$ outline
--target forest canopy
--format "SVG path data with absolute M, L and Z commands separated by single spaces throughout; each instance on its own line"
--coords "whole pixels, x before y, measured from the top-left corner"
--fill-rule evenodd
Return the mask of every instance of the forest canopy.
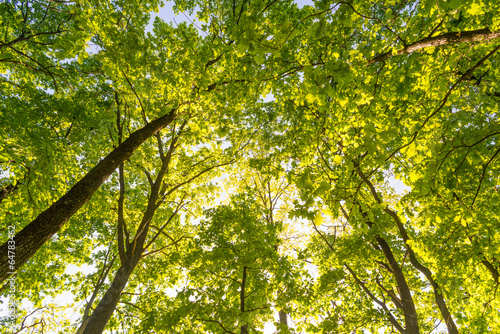
M 231 333 L 235 334 L 268 333 L 500 333 L 500 105 L 500 2 L 491 0 L 403 1 L 361 0 L 296 2 L 289 0 L 180 0 L 170 3 L 154 0 L 14 0 L 0 2 L 0 300 L 2 304 L 1 333 Z M 157 15 L 166 5 L 187 19 L 181 22 Z M 71 295 L 72 303 L 53 302 L 62 292 Z

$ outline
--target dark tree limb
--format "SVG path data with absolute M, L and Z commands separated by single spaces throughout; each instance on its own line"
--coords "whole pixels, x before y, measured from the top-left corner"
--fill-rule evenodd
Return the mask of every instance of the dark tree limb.
M 380 288 L 382 290 L 390 297 L 396 307 L 400 309 L 403 309 L 401 302 L 396 294 L 393 290 L 392 288 L 389 290 L 384 287 L 378 278 L 377 276 L 375 279 L 377 284 Z
M 483 260 L 481 262 L 488 270 L 491 274 L 496 284 L 499 284 L 499 280 L 500 276 L 499 272 L 495 266 L 483 256 Z
M 111 248 L 109 248 L 105 258 L 103 268 L 95 286 L 92 295 L 85 308 L 81 324 L 76 333 L 77 334 L 81 334 L 85 328 L 89 320 L 90 316 L 90 312 L 93 304 L 96 298 L 101 287 L 108 275 L 110 270 L 114 263 L 116 257 L 114 256 L 108 266 L 107 259 Z
M 134 132 L 120 145 L 105 157 L 64 195 L 19 232 L 15 235 L 16 247 L 16 261 L 13 269 L 9 267 L 8 256 L 8 245 L 6 241 L 0 248 L 0 282 L 4 281 L 11 273 L 17 270 L 33 256 L 67 221 L 74 214 L 85 204 L 87 203 L 98 188 L 111 174 L 116 168 L 129 158 L 140 145 L 157 132 L 171 123 L 177 116 L 176 109 L 172 109 L 169 113 L 151 122 L 144 127 Z
M 126 256 L 127 250 L 129 247 L 129 235 L 124 218 L 124 194 L 125 190 L 124 177 L 124 168 L 122 163 L 119 167 L 119 188 L 118 211 L 118 224 L 117 228 L 118 234 L 118 249 L 119 253 L 120 263 L 124 264 L 127 261 Z
M 404 315 L 407 333 L 418 334 L 419 332 L 419 328 L 417 314 L 409 286 L 406 281 L 403 271 L 395 258 L 389 245 L 383 238 L 376 236 L 376 240 L 383 252 L 393 272 L 400 294 L 400 301 Z
M 243 269 L 242 279 L 240 293 L 240 312 L 243 313 L 245 312 L 245 288 L 247 276 L 247 266 L 244 266 Z M 248 334 L 248 326 L 249 325 L 245 324 L 240 327 L 240 334 Z
M 382 210 L 387 214 L 392 217 L 395 222 L 401 236 L 405 244 L 405 246 L 409 254 L 410 263 L 426 277 L 433 289 L 436 303 L 444 319 L 450 334 L 458 334 L 458 329 L 449 311 L 443 296 L 439 291 L 439 286 L 432 276 L 431 270 L 419 262 L 413 250 L 408 243 L 409 237 L 407 232 L 401 220 L 396 212 L 387 207 Z M 358 173 L 362 179 L 368 186 L 373 197 L 377 203 L 381 204 L 383 203 L 382 199 L 378 194 L 373 184 L 362 172 L 358 167 Z
M 371 59 L 367 64 L 372 64 L 384 61 L 392 57 L 405 54 L 409 54 L 427 47 L 436 47 L 444 45 L 449 45 L 458 43 L 477 42 L 488 42 L 500 38 L 500 32 L 491 32 L 489 28 L 460 32 L 451 32 L 432 37 L 427 37 L 413 43 L 394 53 L 390 51 L 377 56 Z
M 389 322 L 402 334 L 410 334 L 410 332 L 407 332 L 395 318 L 390 311 L 385 303 L 377 298 L 373 294 L 366 286 L 356 275 L 352 269 L 346 264 L 344 264 L 344 266 L 349 272 L 356 282 L 368 296 L 386 312 Z

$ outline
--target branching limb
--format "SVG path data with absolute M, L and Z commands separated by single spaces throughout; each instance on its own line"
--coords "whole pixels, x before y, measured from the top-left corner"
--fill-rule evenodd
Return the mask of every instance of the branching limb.
M 220 321 L 209 319 L 197 319 L 199 320 L 209 322 L 215 323 L 219 325 L 225 333 L 236 334 L 235 332 L 230 331 L 224 327 L 224 326 Z
M 108 251 L 104 260 L 103 268 L 97 281 L 90 299 L 87 303 L 84 312 L 81 324 L 76 333 L 77 334 L 81 334 L 85 328 L 90 318 L 90 313 L 93 304 L 95 300 L 102 285 L 108 276 L 109 272 L 113 265 L 116 258 L 114 255 L 109 264 L 107 264 L 108 257 L 111 251 L 111 248 L 108 248 Z
M 473 206 L 477 198 L 482 185 L 482 182 L 484 178 L 488 167 L 491 163 L 497 156 L 500 152 L 500 147 L 499 147 L 492 157 L 484 164 L 483 165 L 481 176 L 479 180 L 478 185 L 476 190 L 475 195 L 472 202 L 470 206 L 471 207 Z
M 184 200 L 187 195 L 188 194 L 184 194 L 184 195 L 177 205 L 176 207 L 166 222 L 159 228 L 157 228 L 158 231 L 152 238 L 144 248 L 144 249 L 148 249 L 151 245 L 159 236 L 163 231 L 171 222 L 173 219 L 184 206 L 185 204 Z M 172 241 L 173 239 L 171 238 L 167 235 Z
M 389 155 L 385 160 L 386 161 L 390 160 L 394 155 L 406 147 L 407 147 L 415 141 L 421 129 L 422 130 L 432 117 L 433 117 L 445 106 L 448 99 L 454 89 L 463 81 L 470 77 L 475 70 L 480 66 L 489 58 L 500 49 L 500 45 L 499 45 L 484 57 L 475 65 L 470 69 L 455 82 L 450 88 L 447 92 L 439 105 L 421 124 L 419 129 L 414 132 L 410 141 L 402 146 L 398 148 Z
M 413 250 L 408 243 L 410 239 L 406 230 L 400 218 L 396 212 L 387 207 L 382 210 L 393 218 L 401 236 L 405 244 L 405 246 L 409 255 L 410 263 L 425 276 L 433 288 L 436 303 L 446 323 L 449 333 L 458 334 L 458 330 L 448 309 L 443 296 L 439 291 L 439 286 L 435 281 L 429 268 L 426 267 L 419 262 Z M 363 173 L 359 167 L 357 170 L 363 182 L 367 184 L 373 197 L 377 203 L 381 204 L 383 203 L 382 199 L 378 194 L 373 184 Z

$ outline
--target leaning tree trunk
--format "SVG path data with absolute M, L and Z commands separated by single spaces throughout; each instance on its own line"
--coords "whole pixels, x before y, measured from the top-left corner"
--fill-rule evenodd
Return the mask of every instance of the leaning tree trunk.
M 171 112 L 151 122 L 142 128 L 134 132 L 121 144 L 104 158 L 64 195 L 18 233 L 15 236 L 15 265 L 9 265 L 8 241 L 0 247 L 0 282 L 4 281 L 11 273 L 17 270 L 33 256 L 65 223 L 77 210 L 87 203 L 98 188 L 112 173 L 116 168 L 129 158 L 136 149 L 150 137 L 171 123 L 176 117 L 176 111 L 174 108 Z
M 390 247 L 384 239 L 376 235 L 376 239 L 385 256 L 389 263 L 396 281 L 400 296 L 405 322 L 406 332 L 410 334 L 420 334 L 417 314 L 410 289 L 406 281 L 406 279 L 402 270 L 395 258 Z
M 122 265 L 119 269 L 109 288 L 99 303 L 86 323 L 82 324 L 83 330 L 82 334 L 93 334 L 102 333 L 104 329 L 115 310 L 124 289 L 135 266 L 136 265 Z

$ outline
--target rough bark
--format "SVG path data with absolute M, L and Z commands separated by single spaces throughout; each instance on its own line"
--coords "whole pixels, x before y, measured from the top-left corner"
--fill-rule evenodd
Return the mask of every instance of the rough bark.
M 407 233 L 397 213 L 387 208 L 384 211 L 390 215 L 393 218 L 404 241 L 409 254 L 410 263 L 425 276 L 432 286 L 435 298 L 435 301 L 444 319 L 449 333 L 452 334 L 457 334 L 459 333 L 456 325 L 449 311 L 443 296 L 439 291 L 439 286 L 437 282 L 433 279 L 431 270 L 419 262 L 415 254 L 412 249 L 408 244 L 409 238 Z
M 406 246 L 407 251 L 408 251 L 411 264 L 425 276 L 432 286 L 436 303 L 445 321 L 449 334 L 458 334 L 458 329 L 448 309 L 443 296 L 439 291 L 439 286 L 432 277 L 432 272 L 426 267 L 419 262 L 414 252 L 408 243 L 409 237 L 405 228 L 401 220 L 396 212 L 388 208 L 384 208 L 384 212 L 391 216 L 395 222 L 401 236 Z M 369 186 L 371 194 L 378 204 L 383 204 L 382 198 L 378 194 L 375 188 L 369 179 L 358 169 L 359 174 L 365 183 Z
M 491 32 L 489 28 L 460 32 L 452 32 L 432 37 L 424 38 L 409 45 L 395 53 L 391 52 L 387 52 L 377 56 L 370 60 L 368 64 L 371 64 L 384 61 L 394 56 L 413 53 L 414 52 L 427 47 L 435 47 L 459 43 L 472 42 L 486 42 L 500 38 L 500 32 Z
M 17 270 L 33 256 L 65 223 L 77 210 L 87 203 L 98 188 L 112 173 L 118 166 L 128 159 L 137 148 L 150 137 L 163 128 L 170 124 L 176 118 L 176 110 L 172 110 L 171 112 L 151 122 L 144 127 L 134 132 L 126 140 L 103 159 L 64 195 L 18 233 L 15 236 L 16 247 L 15 252 L 15 261 L 14 270 L 9 268 L 8 257 L 8 244 L 6 241 L 0 248 L 0 282 L 2 282 L 10 275 L 9 273 Z
M 419 332 L 417 313 L 414 305 L 409 286 L 408 286 L 405 278 L 401 268 L 397 262 L 390 248 L 390 247 L 384 239 L 378 236 L 377 235 L 376 239 L 385 256 L 388 261 L 395 278 L 399 290 L 405 321 L 405 329 L 407 333 L 418 334 Z
M 93 334 L 102 333 L 107 323 L 111 317 L 119 301 L 123 291 L 135 266 L 131 265 L 122 265 L 119 269 L 109 288 L 93 312 L 81 334 Z

